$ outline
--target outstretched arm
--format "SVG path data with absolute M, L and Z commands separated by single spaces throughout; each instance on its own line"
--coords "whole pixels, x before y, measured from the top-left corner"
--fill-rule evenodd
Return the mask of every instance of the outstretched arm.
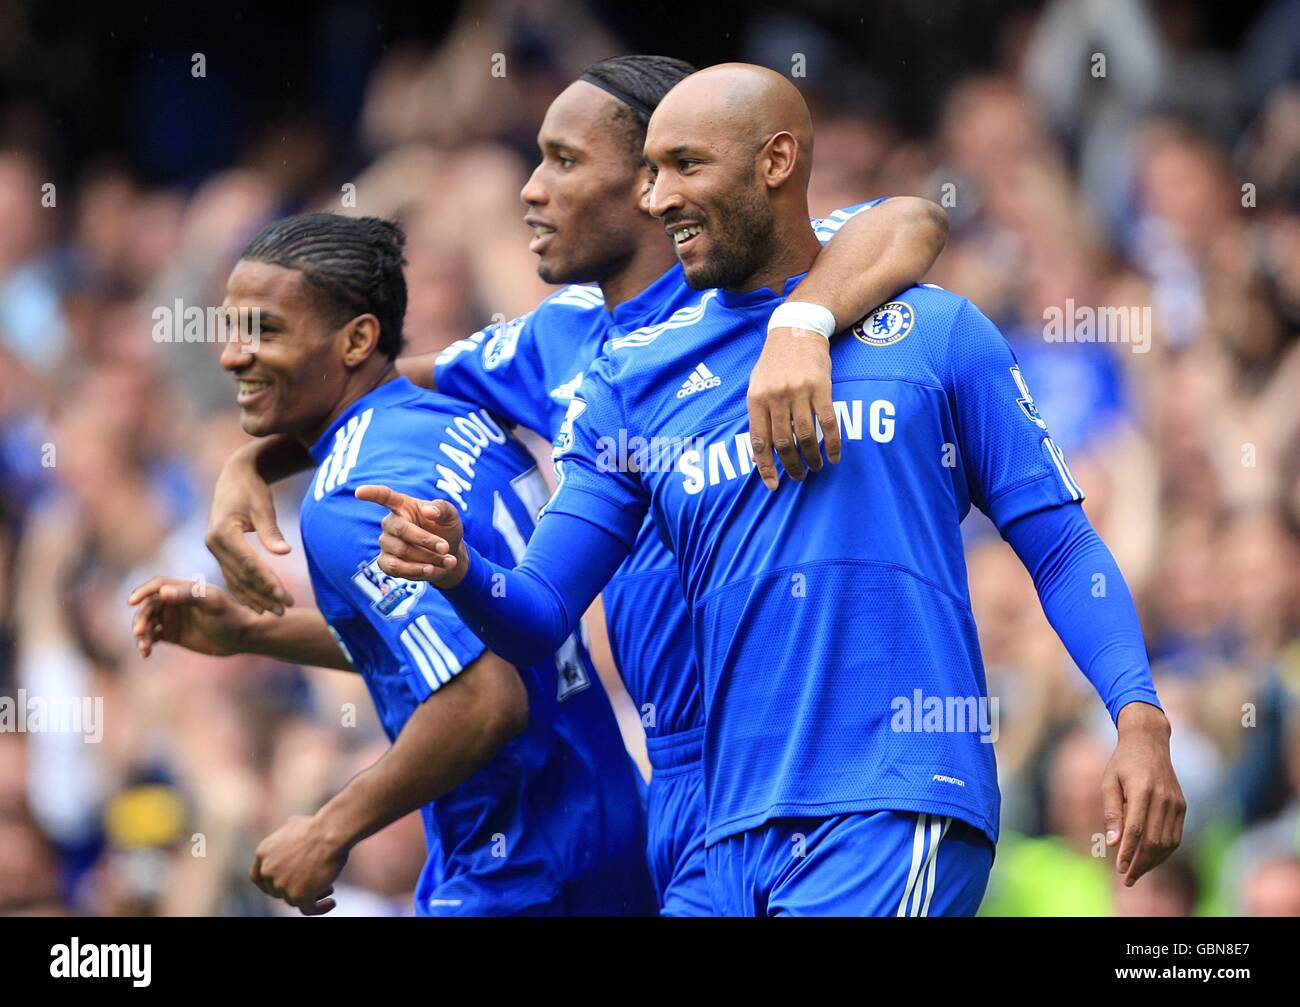
M 823 468 L 814 418 L 821 424 L 827 459 L 836 464 L 840 456 L 840 435 L 832 407 L 829 335 L 840 332 L 902 290 L 922 280 L 946 245 L 948 224 L 946 212 L 934 202 L 916 197 L 893 197 L 852 216 L 836 230 L 804 279 L 785 302 L 802 302 L 821 307 L 831 319 L 829 334 L 792 326 L 770 327 L 765 346 L 751 377 L 748 399 L 750 424 L 756 467 L 767 488 L 775 490 L 779 481 L 772 454 L 774 447 L 785 471 L 797 482 L 805 477 L 804 462 L 812 472 Z
M 333 637 L 323 616 L 316 608 L 292 608 L 279 617 L 267 613 L 257 614 L 233 602 L 227 594 L 215 586 L 179 579 L 155 577 L 135 589 L 127 600 L 136 610 L 131 627 L 142 656 L 148 658 L 157 642 L 167 642 L 205 655 L 224 656 L 243 653 L 267 655 L 290 663 L 349 671 L 354 670 Z
M 632 538 L 624 538 L 573 514 L 549 511 L 539 522 L 520 565 L 512 569 L 491 562 L 464 541 L 462 524 L 455 506 L 445 500 L 421 501 L 381 486 L 362 486 L 355 492 L 358 498 L 387 507 L 391 513 L 384 518 L 379 567 L 387 574 L 409 580 L 427 580 L 442 590 L 466 625 L 493 651 L 520 666 L 533 665 L 555 651 L 578 626 L 580 618 L 629 553 Z
M 1118 846 L 1117 866 L 1127 887 L 1170 856 L 1180 843 L 1186 804 L 1169 756 L 1170 727 L 1156 696 L 1135 605 L 1119 568 L 1077 502 L 1030 513 L 1007 524 L 1004 535 L 1031 574 L 1045 614 L 1072 657 L 1100 694 L 1118 728 L 1118 744 L 1103 776 L 1104 828 L 1108 847 Z

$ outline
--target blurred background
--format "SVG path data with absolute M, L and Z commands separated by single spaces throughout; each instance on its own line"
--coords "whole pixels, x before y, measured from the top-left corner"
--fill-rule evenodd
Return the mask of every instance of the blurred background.
M 292 211 L 322 209 L 395 216 L 409 232 L 409 350 L 433 351 L 501 316 L 522 314 L 549 291 L 536 276 L 517 194 L 535 159 L 534 134 L 549 101 L 591 61 L 623 52 L 665 53 L 703 65 L 741 58 L 791 73 L 815 109 L 814 213 L 884 194 L 923 194 L 948 208 L 951 242 L 929 279 L 973 299 L 1011 339 L 1037 400 L 1138 600 L 1189 810 L 1181 852 L 1130 891 L 1116 886 L 1112 862 L 1091 855 L 1101 819 L 1099 784 L 1115 729 L 1043 617 L 1027 573 L 978 513 L 967 522 L 971 586 L 992 695 L 999 697 L 1003 831 L 984 912 L 1019 915 L 1300 914 L 1300 1 L 936 0 L 727 4 L 340 0 L 271 13 L 252 2 L 111 4 L 0 2 L 0 696 L 103 697 L 103 741 L 87 745 L 78 734 L 0 731 L 0 913 L 276 914 L 246 878 L 255 844 L 292 813 L 309 813 L 386 744 L 357 677 L 250 658 L 210 659 L 165 647 L 144 663 L 130 643 L 126 593 L 151 574 L 219 579 L 202 543 L 211 486 L 223 458 L 244 439 L 214 344 L 159 344 L 151 336 L 157 306 L 218 304 L 236 253 L 263 223 Z M 337 914 L 404 914 L 424 855 L 421 828 L 412 817 L 357 847 L 342 878 Z M 1045 311 L 1074 305 L 1151 308 L 1149 343 L 1059 343 L 1044 338 Z M 299 547 L 280 566 L 300 602 L 311 598 Z M 294 540 L 296 485 L 278 495 L 282 529 Z M 622 720 L 634 751 L 640 724 L 625 701 Z

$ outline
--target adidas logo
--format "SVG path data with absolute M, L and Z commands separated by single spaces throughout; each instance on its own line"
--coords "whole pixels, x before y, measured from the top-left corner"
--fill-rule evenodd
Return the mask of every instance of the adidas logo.
M 691 374 L 683 383 L 676 395 L 677 399 L 682 399 L 692 394 L 720 386 L 721 378 L 712 373 L 705 364 L 701 363 L 694 368 Z

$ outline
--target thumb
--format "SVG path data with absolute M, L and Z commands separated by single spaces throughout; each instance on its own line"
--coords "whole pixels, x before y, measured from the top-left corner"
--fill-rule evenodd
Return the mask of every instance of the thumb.
M 292 548 L 278 527 L 273 507 L 265 510 L 257 509 L 250 516 L 255 531 L 263 547 L 272 553 L 279 555 L 285 555 L 291 552 Z
M 423 503 L 420 507 L 420 514 L 423 519 L 428 522 L 431 529 L 437 530 L 441 529 L 454 530 L 460 525 L 459 515 L 455 507 L 448 501 L 437 499 Z
M 1124 798 L 1123 789 L 1117 773 L 1106 773 L 1102 783 L 1103 799 L 1103 828 L 1107 846 L 1115 846 L 1119 841 L 1123 832 L 1124 814 Z

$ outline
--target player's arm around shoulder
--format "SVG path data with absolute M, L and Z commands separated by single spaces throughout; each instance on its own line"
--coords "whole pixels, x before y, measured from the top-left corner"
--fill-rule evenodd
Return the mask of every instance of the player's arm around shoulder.
M 255 531 L 264 549 L 278 555 L 287 554 L 291 548 L 278 527 L 271 483 L 311 468 L 311 458 L 294 438 L 274 434 L 243 446 L 231 454 L 223 464 L 214 487 L 205 543 L 221 568 L 223 576 L 235 600 L 257 613 L 268 611 L 282 614 L 294 601 L 289 591 L 267 563 L 249 543 L 246 533 Z
M 556 309 L 546 310 L 552 299 L 548 298 L 538 309 L 510 320 L 495 321 L 468 337 L 457 341 L 438 353 L 399 359 L 397 365 L 400 372 L 415 383 L 482 407 L 514 424 L 538 430 L 543 421 L 537 407 L 537 390 L 545 385 L 545 369 L 541 350 L 547 334 L 539 334 L 539 328 L 564 328 L 571 308 L 563 301 Z M 559 331 L 556 338 L 567 341 L 568 331 Z
M 755 464 L 767 488 L 775 489 L 778 484 L 773 449 L 792 479 L 802 481 L 806 462 L 809 471 L 821 471 L 822 458 L 817 439 L 817 424 L 821 427 L 828 462 L 840 461 L 840 438 L 832 404 L 829 339 L 892 297 L 922 280 L 946 245 L 948 230 L 947 213 L 935 203 L 918 197 L 894 197 L 873 205 L 839 211 L 823 222 L 817 234 L 828 242 L 806 277 L 773 314 L 762 354 L 751 376 L 748 401 Z

